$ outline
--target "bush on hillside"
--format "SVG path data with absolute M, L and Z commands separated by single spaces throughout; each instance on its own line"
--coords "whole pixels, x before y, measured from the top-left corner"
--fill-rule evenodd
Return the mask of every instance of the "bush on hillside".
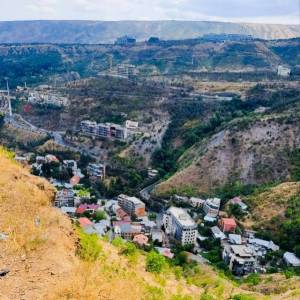
M 166 262 L 165 258 L 161 255 L 155 252 L 156 251 L 152 251 L 148 253 L 146 260 L 146 269 L 148 272 L 159 273 L 162 271 L 166 264 Z
M 102 251 L 102 248 L 99 242 L 98 236 L 94 234 L 92 235 L 88 235 L 80 231 L 79 234 L 79 246 L 77 252 L 81 259 L 92 262 L 96 261 L 100 255 Z

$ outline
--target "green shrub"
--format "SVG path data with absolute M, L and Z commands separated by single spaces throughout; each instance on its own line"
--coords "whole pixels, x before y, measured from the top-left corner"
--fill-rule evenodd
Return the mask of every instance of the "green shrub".
M 289 279 L 296 275 L 295 271 L 291 268 L 286 268 L 288 269 L 284 270 L 284 272 L 283 272 L 286 278 Z
M 116 247 L 121 248 L 125 242 L 121 237 L 117 237 L 113 239 L 112 244 L 113 245 Z
M 121 254 L 128 256 L 132 256 L 132 255 L 136 254 L 137 250 L 136 246 L 132 243 L 130 242 L 126 242 L 125 244 L 124 242 L 121 248 Z
M 97 211 L 93 217 L 96 222 L 98 222 L 102 220 L 105 220 L 107 217 L 104 211 Z
M 259 274 L 255 273 L 253 273 L 249 275 L 245 280 L 245 282 L 249 285 L 254 286 L 259 284 L 260 282 L 260 278 Z
M 88 235 L 81 231 L 79 233 L 79 246 L 77 252 L 77 253 L 83 260 L 92 262 L 97 260 L 100 255 L 102 251 L 102 248 L 99 242 L 98 236 L 94 234 L 92 235 Z
M 156 273 L 160 273 L 162 271 L 166 264 L 166 262 L 165 258 L 161 255 L 155 252 L 156 251 L 152 251 L 148 253 L 146 260 L 146 270 L 150 272 Z

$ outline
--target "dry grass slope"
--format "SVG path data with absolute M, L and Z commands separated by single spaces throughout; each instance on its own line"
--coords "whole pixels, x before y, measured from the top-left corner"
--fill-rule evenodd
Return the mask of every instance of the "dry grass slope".
M 254 225 L 264 224 L 268 223 L 271 219 L 275 217 L 279 217 L 282 221 L 285 220 L 285 212 L 288 204 L 288 200 L 300 193 L 300 182 L 285 182 L 274 187 L 269 190 L 258 195 L 248 196 L 247 203 L 253 208 L 252 210 L 251 217 L 246 220 L 244 224 L 247 228 L 251 228 Z

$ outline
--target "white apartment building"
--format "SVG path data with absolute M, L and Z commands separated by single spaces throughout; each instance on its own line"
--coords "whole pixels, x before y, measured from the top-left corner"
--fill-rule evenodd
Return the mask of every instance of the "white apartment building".
M 291 72 L 291 69 L 280 65 L 279 67 L 278 65 L 278 69 L 277 72 L 279 76 L 286 77 L 290 76 Z
M 125 126 L 126 128 L 130 130 L 134 130 L 138 129 L 139 125 L 139 123 L 135 121 L 127 120 L 126 119 Z
M 145 216 L 146 214 L 145 208 L 145 204 L 139 199 L 135 197 L 132 197 L 122 194 L 118 196 L 118 203 L 123 210 L 131 216 L 140 217 L 138 218 Z
M 207 215 L 213 218 L 216 218 L 218 216 L 221 202 L 221 199 L 217 198 L 210 198 L 205 201 L 203 205 L 203 210 L 206 214 Z
M 82 121 L 81 124 L 81 131 L 86 134 L 89 135 L 97 137 L 109 138 L 113 138 L 121 140 L 126 140 L 127 138 L 127 128 L 125 128 L 117 124 L 109 123 L 98 123 L 90 121 L 86 120 L 88 121 Z
M 101 181 L 105 179 L 106 173 L 106 166 L 105 164 L 101 164 L 89 163 L 87 167 L 87 173 L 90 179 L 94 181 Z
M 55 201 L 54 205 L 57 207 L 74 207 L 74 203 L 75 195 L 72 189 L 64 189 L 59 191 L 56 194 Z
M 166 213 L 163 217 L 163 221 L 166 233 L 171 235 L 183 245 L 195 244 L 197 236 L 197 226 L 193 219 L 190 216 L 184 209 L 175 207 L 170 207 Z
M 67 106 L 68 102 L 68 98 L 60 96 L 53 94 L 42 93 L 35 91 L 30 93 L 28 98 L 28 102 L 35 104 L 48 105 L 52 105 L 60 107 Z

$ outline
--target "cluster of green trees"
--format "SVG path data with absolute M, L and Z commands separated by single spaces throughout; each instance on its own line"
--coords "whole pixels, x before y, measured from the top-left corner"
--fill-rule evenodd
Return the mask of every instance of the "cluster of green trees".
M 291 176 L 292 180 L 296 181 L 300 181 L 300 149 L 296 149 L 290 153 L 291 171 Z
M 46 52 L 40 51 L 40 52 L 36 49 L 32 48 L 28 48 L 26 53 L 16 53 L 15 51 L 11 51 L 8 55 L 4 56 L 0 56 L 0 63 L 1 67 L 0 74 L 0 78 L 4 78 L 6 77 L 10 78 L 10 83 L 11 87 L 15 87 L 17 85 L 26 81 L 28 83 L 35 83 L 43 81 L 43 76 L 48 76 L 55 72 L 62 72 L 66 70 L 66 66 L 64 66 L 62 58 L 59 52 L 57 51 L 50 50 Z

